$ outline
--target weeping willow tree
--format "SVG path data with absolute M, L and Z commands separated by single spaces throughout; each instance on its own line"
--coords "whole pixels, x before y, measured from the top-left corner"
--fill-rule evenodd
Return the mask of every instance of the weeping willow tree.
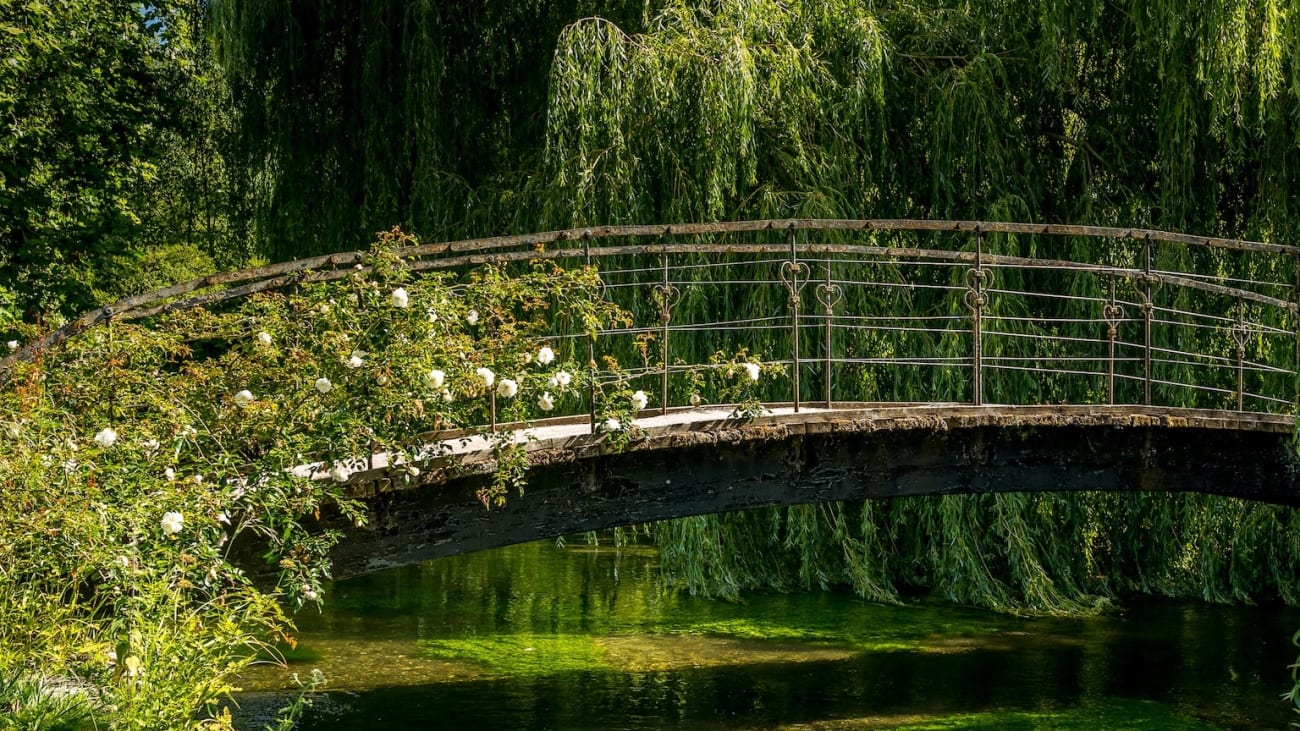
M 521 202 L 530 172 L 538 163 L 545 124 L 548 67 L 561 29 L 578 18 L 597 13 L 622 21 L 640 17 L 641 0 L 409 0 L 294 0 L 274 3 L 211 0 L 210 27 L 238 113 L 232 156 L 241 162 L 234 184 L 255 198 L 252 233 L 266 255 L 277 260 L 361 247 L 377 232 L 398 224 L 429 239 L 536 225 L 531 205 Z
M 1300 67 L 1300 21 L 1284 0 L 1123 0 L 1119 2 L 769 0 L 363 1 L 244 3 L 213 0 L 212 27 L 239 115 L 237 184 L 256 203 L 253 236 L 272 259 L 350 248 L 397 223 L 431 240 L 582 225 L 801 216 L 973 218 L 1153 227 L 1293 243 L 1300 227 Z M 756 586 L 791 588 L 846 584 L 872 599 L 895 600 L 906 586 L 930 586 L 959 601 L 1006 609 L 1079 610 L 1129 590 L 1225 601 L 1300 597 L 1296 514 L 1290 511 L 1203 496 L 1003 495 L 782 509 L 684 520 L 657 529 L 667 568 L 692 590 L 726 594 Z M 893 399 L 963 398 L 966 386 L 948 376 L 863 372 L 855 376 L 862 391 Z M 1084 400 L 1067 387 L 1011 375 L 993 384 L 1007 401 Z M 1056 239 L 1072 258 L 1133 265 L 1136 253 L 1092 240 Z M 1027 320 L 1018 331 L 1039 336 L 1061 335 L 1031 322 L 1035 317 L 1075 315 L 1068 304 L 1048 313 L 995 302 L 993 313 Z M 1236 269 L 1272 265 L 1216 254 L 1221 260 L 1188 262 L 1188 251 L 1167 251 L 1157 266 Z M 920 347 L 943 353 L 962 343 L 867 340 L 839 346 L 863 352 Z M 1007 236 L 989 242 L 1002 254 L 1049 254 L 1042 240 Z M 908 307 L 932 313 L 961 305 L 909 293 Z M 744 307 L 695 295 L 682 308 Z M 1101 283 L 1081 277 L 1075 295 L 1097 296 Z M 878 296 L 854 307 L 892 307 Z M 1197 405 L 1171 392 L 1165 402 Z M 1010 346 L 992 355 L 1026 355 Z M 915 276 L 895 268 L 881 277 Z

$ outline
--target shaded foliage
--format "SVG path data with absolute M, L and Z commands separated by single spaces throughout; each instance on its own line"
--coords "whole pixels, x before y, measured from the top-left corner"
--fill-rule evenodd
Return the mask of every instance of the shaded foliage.
M 221 85 L 206 62 L 201 3 L 191 0 L 144 5 L 122 1 L 61 0 L 47 4 L 4 0 L 0 10 L 0 94 L 0 287 L 14 293 L 16 304 L 27 319 L 67 316 L 123 294 L 116 286 L 123 262 L 158 245 L 187 245 L 201 238 L 191 229 L 199 220 L 214 231 L 226 205 L 208 190 L 196 194 L 214 178 L 205 167 L 213 158 L 214 137 L 200 133 L 213 122 L 215 104 L 197 104 L 200 95 L 220 94 Z M 228 248 L 226 237 L 204 239 L 208 255 Z M 220 255 L 225 263 L 242 259 Z

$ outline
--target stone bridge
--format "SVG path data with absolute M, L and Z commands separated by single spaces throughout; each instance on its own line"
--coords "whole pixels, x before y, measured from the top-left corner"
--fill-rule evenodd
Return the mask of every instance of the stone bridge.
M 543 264 L 599 269 L 601 296 L 627 313 L 627 322 L 595 334 L 554 329 L 538 340 L 585 374 L 586 390 L 560 419 L 536 409 L 531 424 L 499 425 L 495 391 L 480 394 L 485 423 L 422 438 L 452 454 L 421 464 L 417 481 L 383 454 L 359 455 L 366 467 L 350 477 L 373 517 L 367 527 L 344 526 L 347 537 L 333 554 L 340 577 L 450 554 L 622 525 L 763 506 L 870 498 L 1010 491 L 1194 491 L 1299 506 L 1293 440 L 1300 366 L 1300 247 L 1144 229 L 979 221 L 796 219 L 590 228 L 407 246 L 393 252 L 411 272 L 465 274 L 486 263 L 507 274 Z M 348 252 L 197 279 L 101 308 L 20 348 L 0 362 L 0 384 L 19 362 L 105 322 L 150 319 L 183 308 L 215 306 L 261 292 L 366 274 L 363 252 Z M 491 442 L 508 431 L 526 443 L 531 468 L 524 491 L 499 508 L 486 510 L 476 495 L 493 470 Z M 734 420 L 731 407 L 700 403 L 700 382 L 714 378 L 716 400 L 758 357 L 789 377 L 753 386 L 749 406 L 768 402 L 764 416 Z M 636 396 L 638 412 L 630 445 L 616 450 L 599 426 L 605 387 Z M 319 463 L 302 474 L 329 479 Z M 606 356 L 617 356 L 622 366 L 603 367 Z
M 348 535 L 333 553 L 336 576 L 345 577 L 423 560 L 580 532 L 688 516 L 778 505 L 909 496 L 1022 491 L 1155 491 L 1208 493 L 1300 507 L 1299 461 L 1292 443 L 1294 418 L 1279 415 L 1137 406 L 977 406 L 946 404 L 834 404 L 832 409 L 774 406 L 771 414 L 748 421 L 731 420 L 727 408 L 682 409 L 638 420 L 642 435 L 625 450 L 611 450 L 582 418 L 541 422 L 528 429 L 530 468 L 526 489 L 501 508 L 486 510 L 475 494 L 491 470 L 491 456 L 479 443 L 460 446 L 462 475 L 451 478 L 429 463 L 416 483 L 390 479 L 381 456 L 372 470 L 356 474 L 358 494 L 364 497 L 372 518 L 364 529 L 332 521 Z

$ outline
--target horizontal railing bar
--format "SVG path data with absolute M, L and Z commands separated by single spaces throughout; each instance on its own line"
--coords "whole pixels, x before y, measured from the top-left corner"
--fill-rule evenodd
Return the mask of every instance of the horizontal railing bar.
M 936 356 L 930 357 L 919 356 L 908 358 L 897 359 L 891 358 L 838 358 L 835 362 L 847 364 L 885 364 L 896 363 L 926 365 L 951 365 L 969 367 L 970 361 L 969 357 L 945 356 Z
M 1165 326 L 1224 332 L 1229 330 L 1222 324 L 1213 324 L 1157 319 L 1153 319 L 1153 324 Z M 1268 337 L 1295 337 L 1295 332 L 1271 326 L 1247 321 L 1245 324 L 1248 328 L 1252 336 L 1258 335 Z M 1141 323 L 1140 319 L 1135 321 Z
M 831 317 L 834 322 L 847 321 L 938 321 L 969 320 L 968 315 L 901 315 L 896 316 L 884 315 L 867 316 L 863 315 L 848 315 L 836 314 Z M 825 314 L 805 313 L 800 315 L 801 319 L 808 320 L 825 321 Z
M 873 239 L 865 242 L 723 243 L 664 242 L 646 244 L 591 246 L 591 241 L 672 237 L 707 237 L 747 233 L 842 232 L 912 232 L 936 234 L 1011 234 L 1084 237 L 1170 243 L 1220 249 L 1274 254 L 1300 259 L 1300 248 L 1259 242 L 1192 235 L 1144 229 L 1047 224 L 901 219 L 783 219 L 695 224 L 596 227 L 418 245 L 397 250 L 396 255 L 409 259 L 412 270 L 443 269 L 485 263 L 507 263 L 538 259 L 606 258 L 615 256 L 714 254 L 803 256 L 806 263 L 830 267 L 847 265 L 847 261 L 830 256 L 872 257 L 871 264 L 956 267 L 972 264 L 980 267 L 1033 270 L 1044 269 L 1134 279 L 1144 276 L 1142 270 L 1066 260 L 1014 256 L 984 251 L 978 260 L 965 237 L 957 239 L 958 250 L 882 245 Z M 363 252 L 344 252 L 198 278 L 153 292 L 132 296 L 81 316 L 64 327 L 33 340 L 0 362 L 0 383 L 8 378 L 11 366 L 86 329 L 112 319 L 141 319 L 173 311 L 207 305 L 300 283 L 329 282 L 349 276 L 365 262 Z M 1297 303 L 1224 283 L 1290 288 L 1286 283 L 1188 273 L 1158 271 L 1162 283 L 1296 312 Z M 774 266 L 786 260 L 773 256 L 762 261 L 679 263 L 674 271 L 730 266 Z M 988 289 L 995 295 L 1103 302 L 1097 297 Z M 865 283 L 836 280 L 853 286 L 896 287 L 957 291 L 964 287 L 909 283 Z M 604 276 L 621 277 L 660 271 L 660 267 L 613 269 Z M 778 284 L 772 280 L 742 280 L 700 283 L 743 286 Z M 1251 324 L 1253 331 L 1283 334 L 1289 331 Z M 1175 310 L 1162 310 L 1192 317 L 1214 318 Z M 642 286 L 636 283 L 611 283 L 612 288 Z M 796 329 L 809 320 L 796 314 Z M 994 331 L 989 335 L 1026 336 Z M 217 291 L 201 292 L 212 287 L 225 287 Z M 965 330 L 925 331 L 959 333 Z M 914 237 L 884 237 L 895 240 Z
M 1012 338 L 1019 338 L 1040 340 L 1044 339 L 1049 340 L 1065 342 L 1076 342 L 1098 344 L 1104 344 L 1108 342 L 1105 338 L 1088 338 L 1076 336 L 1069 336 L 1053 335 L 1037 333 L 1021 333 L 1006 331 L 985 330 L 983 334 L 1002 336 Z

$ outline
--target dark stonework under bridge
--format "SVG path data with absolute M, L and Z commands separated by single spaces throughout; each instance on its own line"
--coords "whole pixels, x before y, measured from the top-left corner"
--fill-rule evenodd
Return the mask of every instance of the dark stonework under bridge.
M 582 419 L 535 424 L 528 448 L 531 466 L 524 495 L 512 495 L 504 508 L 486 510 L 475 493 L 490 476 L 490 457 L 468 444 L 461 469 L 470 473 L 448 479 L 436 469 L 424 470 L 425 485 L 388 481 L 382 464 L 355 477 L 371 514 L 366 528 L 340 524 L 347 536 L 333 552 L 336 577 L 345 577 L 429 559 L 586 531 L 680 517 L 776 505 L 909 496 L 1023 491 L 1159 491 L 1208 493 L 1300 507 L 1293 418 L 1281 415 L 1136 406 L 1003 406 L 842 404 L 831 410 L 774 408 L 772 414 L 746 423 L 729 419 L 727 409 L 687 409 L 638 420 L 644 434 L 625 451 L 608 450 Z

